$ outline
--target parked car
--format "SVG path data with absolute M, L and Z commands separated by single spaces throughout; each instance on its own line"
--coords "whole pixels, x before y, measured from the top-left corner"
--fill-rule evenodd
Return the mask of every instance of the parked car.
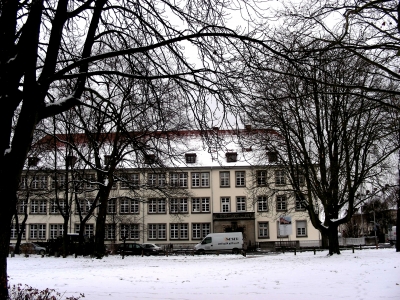
M 145 249 L 149 249 L 151 252 L 149 253 L 155 255 L 163 253 L 163 251 L 161 247 L 155 244 L 151 243 L 144 243 L 140 245 Z
M 147 256 L 151 255 L 151 249 L 147 249 L 142 247 L 140 244 L 134 243 L 127 243 L 123 244 L 119 244 L 117 249 L 116 252 L 117 254 L 132 255 L 143 255 Z
M 21 253 L 32 254 L 37 254 L 44 255 L 46 252 L 46 248 L 42 247 L 39 245 L 35 243 L 21 243 L 20 247 L 20 251 Z

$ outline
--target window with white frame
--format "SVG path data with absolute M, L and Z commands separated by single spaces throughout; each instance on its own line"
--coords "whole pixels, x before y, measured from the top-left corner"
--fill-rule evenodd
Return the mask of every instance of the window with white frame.
M 209 172 L 192 172 L 191 174 L 192 184 L 192 188 L 201 187 L 209 187 L 209 176 L 210 176 Z
M 65 174 L 59 174 L 51 177 L 51 189 L 53 189 L 53 190 L 57 188 L 58 189 L 65 188 Z
M 50 203 L 50 213 L 53 214 L 60 214 L 59 205 L 63 213 L 65 213 L 65 200 L 61 199 L 58 200 L 59 207 L 57 204 L 57 200 L 56 199 L 52 199 Z
M 114 198 L 108 200 L 107 211 L 108 214 L 115 214 L 117 209 L 116 208 L 116 199 Z
M 22 224 L 18 224 L 18 229 L 17 231 L 17 227 L 15 223 L 12 223 L 11 226 L 11 232 L 10 239 L 17 239 L 18 237 L 18 233 L 22 231 L 23 227 L 22 228 Z M 26 238 L 26 234 L 25 230 L 24 230 L 21 238 L 24 239 Z
M 49 238 L 51 239 L 55 239 L 61 236 L 63 236 L 64 228 L 63 224 L 51 224 L 49 225 L 50 227 L 49 234 L 50 234 Z
M 85 183 L 86 189 L 93 189 L 97 188 L 97 180 L 95 174 L 87 174 L 85 177 Z
M 193 240 L 198 239 L 202 239 L 210 233 L 211 224 L 209 223 L 192 223 L 192 238 Z
M 230 172 L 228 171 L 223 171 L 221 172 L 220 173 L 220 187 L 229 187 L 230 185 Z
M 257 186 L 265 186 L 267 181 L 267 172 L 263 170 L 260 170 L 256 172 L 256 176 Z
M 165 173 L 151 173 L 147 175 L 148 179 L 148 184 L 149 186 L 160 187 L 164 187 L 166 183 Z
M 26 176 L 21 176 L 20 185 L 19 187 L 21 190 L 29 188 L 28 187 L 28 180 Z
M 18 214 L 24 214 L 28 211 L 27 210 L 28 201 L 23 199 L 24 200 L 19 200 L 17 206 Z
M 195 163 L 196 161 L 196 157 L 198 156 L 194 153 L 188 153 L 184 155 L 186 156 L 185 157 L 186 163 Z
M 139 200 L 137 199 L 131 199 L 129 198 L 123 197 L 119 199 L 120 214 L 138 214 L 139 212 Z
M 188 199 L 186 198 L 174 198 L 170 199 L 170 212 L 171 214 L 176 213 L 188 213 Z
M 85 224 L 84 233 L 85 236 L 89 238 L 94 236 L 94 224 Z M 79 233 L 80 229 L 80 224 L 75 224 L 75 233 Z
M 239 212 L 245 212 L 246 210 L 246 197 L 240 196 L 238 197 L 236 197 L 236 211 Z
M 296 221 L 296 236 L 299 237 L 306 237 L 307 235 L 307 221 L 303 220 L 299 221 Z
M 46 214 L 47 212 L 47 201 L 45 200 L 31 200 L 30 207 L 30 213 L 33 214 Z
M 236 171 L 235 174 L 236 178 L 235 183 L 236 183 L 236 187 L 244 187 L 246 186 L 245 181 L 245 171 Z
M 152 214 L 156 214 L 158 213 L 162 214 L 166 213 L 166 200 L 162 198 L 150 198 L 148 201 L 148 213 Z
M 134 188 L 138 188 L 140 183 L 140 177 L 139 173 L 126 173 L 121 175 L 120 188 L 123 189 Z
M 166 238 L 166 224 L 148 224 L 148 240 L 165 240 Z
M 230 197 L 221 197 L 221 212 L 229 212 L 231 211 L 230 206 Z
M 305 196 L 301 194 L 297 194 L 296 197 L 295 210 L 299 210 L 299 211 L 301 210 L 302 211 L 306 209 L 306 203 L 304 197 Z
M 275 170 L 275 184 L 278 185 L 285 185 L 286 183 L 286 179 L 284 170 Z
M 45 175 L 37 175 L 32 177 L 31 188 L 34 189 L 46 189 L 47 187 L 47 176 Z
M 258 196 L 257 199 L 257 207 L 259 212 L 264 212 L 268 211 L 268 197 L 266 196 Z
M 210 198 L 206 197 L 202 197 L 204 198 L 192 198 L 192 212 L 195 213 L 209 213 L 210 211 Z
M 267 222 L 259 222 L 258 225 L 258 237 L 261 238 L 269 238 L 269 223 Z
M 170 185 L 174 187 L 186 188 L 188 185 L 187 186 L 188 177 L 187 173 L 181 172 L 183 173 L 170 173 Z
M 94 201 L 92 200 L 94 199 L 81 199 L 78 201 L 78 205 L 76 205 L 76 213 L 79 213 L 80 210 L 81 214 L 87 214 L 92 206 Z
M 286 195 L 277 195 L 276 198 L 276 210 L 279 211 L 286 211 L 287 209 L 287 200 Z
M 188 239 L 188 224 L 184 223 L 174 223 L 170 224 L 170 238 L 171 240 L 182 239 Z
M 132 240 L 139 240 L 140 237 L 139 224 L 121 224 L 120 227 L 120 238 L 121 240 L 125 239 Z
M 105 224 L 105 239 L 110 240 L 114 240 L 116 238 L 115 233 L 115 229 L 116 225 L 114 224 Z
M 46 239 L 46 224 L 30 224 L 30 236 L 29 234 L 30 239 L 33 239 L 42 240 Z

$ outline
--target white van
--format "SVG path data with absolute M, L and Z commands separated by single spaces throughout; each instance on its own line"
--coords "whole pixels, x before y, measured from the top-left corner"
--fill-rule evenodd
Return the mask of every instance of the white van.
M 397 244 L 396 243 L 396 226 L 393 226 L 390 231 L 390 228 L 389 227 L 388 238 L 388 239 L 391 245 Z
M 199 244 L 195 245 L 194 249 L 196 253 L 203 254 L 209 251 L 228 251 L 238 255 L 243 248 L 243 236 L 242 232 L 231 232 L 227 233 L 211 233 L 206 236 Z

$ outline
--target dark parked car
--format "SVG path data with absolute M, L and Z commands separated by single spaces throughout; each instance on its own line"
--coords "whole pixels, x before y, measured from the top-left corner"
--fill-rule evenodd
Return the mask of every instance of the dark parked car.
M 35 243 L 21 243 L 20 247 L 20 251 L 23 253 L 28 254 L 39 254 L 44 255 L 46 252 L 46 248 L 42 247 L 39 245 Z
M 134 243 L 126 243 L 124 244 L 119 244 L 116 253 L 120 254 L 129 255 L 143 255 L 147 256 L 151 255 L 151 249 L 147 249 L 142 247 L 140 244 Z
M 155 244 L 151 243 L 145 243 L 140 245 L 145 249 L 149 249 L 151 251 L 150 253 L 154 255 L 161 254 L 163 253 L 163 251 L 161 247 Z

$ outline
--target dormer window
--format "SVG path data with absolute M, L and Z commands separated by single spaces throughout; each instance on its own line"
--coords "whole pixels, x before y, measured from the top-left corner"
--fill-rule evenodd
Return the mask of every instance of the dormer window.
M 145 154 L 144 159 L 144 163 L 147 164 L 154 164 L 156 160 L 156 158 L 155 154 Z
M 227 162 L 236 162 L 237 160 L 237 153 L 235 152 L 230 152 L 226 153 L 226 156 Z
M 189 153 L 191 154 L 185 154 L 185 157 L 186 163 L 196 163 L 196 159 L 197 155 L 193 153 Z
M 270 163 L 273 162 L 277 162 L 278 160 L 278 153 L 275 151 L 268 151 L 267 154 L 268 160 Z
M 31 167 L 36 167 L 40 159 L 37 157 L 28 157 L 28 166 Z
M 111 159 L 111 155 L 104 155 L 104 165 L 108 165 L 110 163 Z

